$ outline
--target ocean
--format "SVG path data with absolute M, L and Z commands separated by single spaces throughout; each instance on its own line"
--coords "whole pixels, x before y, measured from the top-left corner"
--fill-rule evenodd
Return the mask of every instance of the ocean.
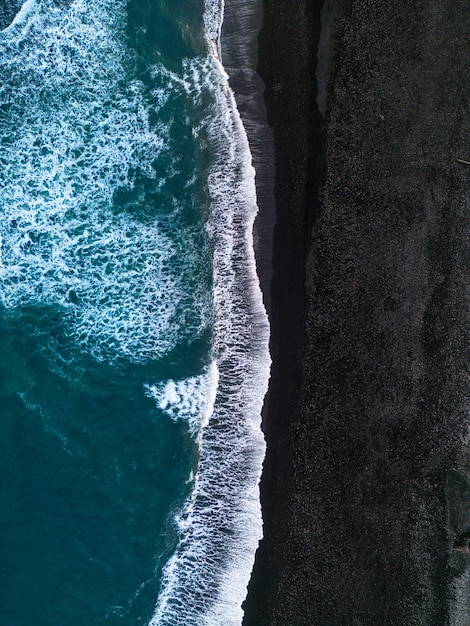
M 252 230 L 257 208 L 254 174 L 247 138 L 218 51 L 224 3 L 198 0 L 27 0 L 2 7 L 0 39 L 0 439 L 0 623 L 9 626 L 141 625 L 156 626 L 233 626 L 241 624 L 243 602 L 262 528 L 258 488 L 265 448 L 259 417 L 269 377 L 268 324 L 256 275 Z

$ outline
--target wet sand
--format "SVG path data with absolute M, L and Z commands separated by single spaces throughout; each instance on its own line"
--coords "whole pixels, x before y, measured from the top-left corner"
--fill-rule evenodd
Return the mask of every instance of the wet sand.
M 245 626 L 412 625 L 469 625 L 470 458 L 464 441 L 468 430 L 469 292 L 470 168 L 457 159 L 469 159 L 468 85 L 470 76 L 470 5 L 462 0 L 444 6 L 439 0 L 400 2 L 327 0 L 321 16 L 321 2 L 265 0 L 257 70 L 266 83 L 265 102 L 274 140 L 276 220 L 270 307 L 273 367 L 263 424 L 268 446 L 261 488 L 265 536 L 260 545 L 245 607 Z

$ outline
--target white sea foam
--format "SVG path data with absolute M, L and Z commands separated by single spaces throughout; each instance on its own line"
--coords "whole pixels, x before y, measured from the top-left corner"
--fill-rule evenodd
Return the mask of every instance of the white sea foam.
M 205 0 L 204 26 L 207 38 L 212 45 L 220 52 L 220 39 L 223 20 L 224 8 L 224 0 Z
M 140 81 L 126 78 L 133 56 L 124 44 L 125 0 L 76 0 L 63 10 L 46 1 L 28 0 L 10 28 L 0 33 L 0 70 L 5 80 L 0 87 L 0 132 L 4 138 L 0 155 L 0 299 L 7 310 L 33 304 L 60 306 L 71 337 L 99 360 L 123 357 L 136 361 L 154 359 L 171 350 L 182 337 L 197 337 L 208 325 L 212 305 L 195 276 L 191 242 L 176 232 L 175 215 L 157 218 L 151 206 L 146 212 L 145 203 L 149 201 L 139 187 L 141 179 L 152 183 L 157 192 L 165 181 L 156 179 L 155 161 L 169 152 L 171 127 L 150 120 L 175 92 L 191 94 L 195 88 L 189 75 L 184 81 L 161 66 L 153 67 L 163 86 L 148 95 Z M 118 213 L 114 204 L 115 193 L 133 193 L 134 205 Z M 177 161 L 166 170 L 169 177 L 176 172 Z M 180 211 L 175 199 L 174 212 Z
M 192 435 L 196 437 L 207 424 L 213 410 L 218 383 L 218 372 L 216 363 L 212 362 L 203 374 L 181 380 L 169 380 L 163 383 L 151 385 L 145 385 L 146 395 L 154 399 L 161 410 L 168 415 L 175 421 L 183 420 L 187 422 Z
M 268 326 L 256 275 L 252 241 L 252 224 L 257 211 L 253 171 L 247 139 L 222 67 L 214 55 L 186 61 L 182 77 L 155 64 L 153 73 L 164 78 L 149 96 L 137 79 L 128 83 L 126 72 L 133 59 L 118 33 L 124 32 L 126 0 L 75 0 L 64 10 L 45 0 L 29 0 L 26 8 L 11 27 L 0 33 L 0 70 L 6 79 L 0 87 L 0 134 L 6 138 L 0 156 L 1 251 L 0 264 L 0 299 L 7 310 L 38 304 L 60 308 L 73 340 L 102 360 L 123 356 L 137 361 L 160 357 L 186 335 L 197 336 L 208 324 L 212 302 L 205 301 L 205 285 L 199 288 L 194 272 L 190 244 L 172 236 L 172 218 L 138 217 L 132 210 L 115 213 L 113 195 L 123 189 L 134 192 L 141 207 L 138 178 L 155 179 L 154 159 L 168 151 L 170 128 L 150 122 L 152 113 L 169 104 L 172 91 L 183 92 L 197 104 L 208 103 L 206 119 L 192 131 L 207 133 L 215 155 L 208 182 L 212 203 L 209 230 L 214 246 L 214 296 L 217 309 L 215 363 L 204 376 L 146 388 L 172 419 L 187 419 L 192 433 L 199 433 L 200 459 L 191 495 L 177 519 L 179 545 L 164 569 L 162 588 L 150 626 L 233 626 L 241 624 L 243 601 L 262 527 L 258 489 L 264 447 L 259 418 L 269 375 Z M 207 37 L 217 45 L 224 5 L 218 0 L 208 0 L 206 16 Z
M 36 0 L 26 0 L 22 5 L 20 9 L 13 20 L 9 26 L 2 31 L 4 32 L 9 29 L 14 28 L 21 24 L 23 24 L 31 13 L 35 10 L 36 6 Z
M 270 361 L 268 350 L 269 330 L 255 268 L 252 235 L 252 227 L 257 210 L 253 168 L 247 140 L 225 72 L 216 57 L 210 57 L 200 73 L 203 88 L 211 91 L 217 103 L 206 121 L 216 157 L 208 180 L 212 203 L 211 231 L 214 243 L 215 298 L 217 311 L 216 330 L 216 353 L 219 381 L 213 412 L 200 438 L 200 460 L 193 491 L 176 521 L 179 534 L 179 543 L 176 551 L 164 568 L 162 588 L 150 626 L 240 626 L 243 615 L 242 608 L 258 542 L 262 535 L 262 527 L 258 485 L 265 448 L 260 426 L 262 405 L 269 377 Z M 208 12 L 218 4 L 208 2 Z M 218 31 L 212 26 L 208 37 Z M 213 12 L 206 19 L 213 20 Z

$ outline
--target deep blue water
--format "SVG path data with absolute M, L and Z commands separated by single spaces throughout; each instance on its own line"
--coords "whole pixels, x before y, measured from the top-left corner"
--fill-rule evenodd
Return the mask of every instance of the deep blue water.
M 220 19 L 219 4 L 184 0 L 27 0 L 11 26 L 0 32 L 0 334 L 0 622 L 6 626 L 228 624 L 241 623 L 241 605 L 261 528 L 257 486 L 264 448 L 259 426 L 261 404 L 268 376 L 267 325 L 254 270 L 251 235 L 256 203 L 248 145 L 214 46 Z

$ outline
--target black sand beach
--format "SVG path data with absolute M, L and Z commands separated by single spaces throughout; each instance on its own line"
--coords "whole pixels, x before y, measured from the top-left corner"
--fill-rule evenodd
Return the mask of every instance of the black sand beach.
M 267 291 L 269 235 L 257 251 L 263 287 L 271 313 L 273 369 L 263 422 L 268 447 L 261 487 L 265 536 L 259 548 L 245 606 L 245 626 L 436 625 L 469 625 L 470 459 L 468 449 L 469 286 L 470 166 L 457 160 L 470 161 L 468 91 L 470 75 L 470 5 L 463 0 L 445 4 L 437 0 L 382 0 L 321 1 L 264 0 L 258 71 L 264 81 L 267 116 L 274 138 L 276 219 L 271 290 Z M 261 232 L 268 232 L 272 217 L 269 195 L 269 157 L 260 168 Z M 243 3 L 227 0 L 225 33 L 238 36 L 238 49 L 243 47 Z M 246 124 L 252 146 L 259 146 L 260 130 Z M 243 96 L 243 75 L 234 71 L 232 85 Z M 228 48 L 226 63 L 229 74 L 238 66 Z M 260 112 L 259 86 L 250 101 Z M 252 46 L 247 59 L 254 65 L 256 49 Z M 263 152 L 263 148 L 253 150 L 255 165 Z

